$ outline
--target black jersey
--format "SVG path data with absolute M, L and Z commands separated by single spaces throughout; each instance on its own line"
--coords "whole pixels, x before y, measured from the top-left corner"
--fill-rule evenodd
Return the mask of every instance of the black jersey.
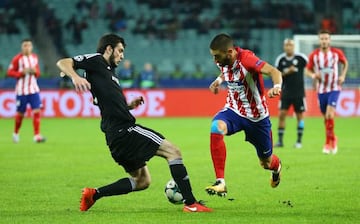
M 101 129 L 106 135 L 107 143 L 110 144 L 115 137 L 121 134 L 122 130 L 135 124 L 135 117 L 129 112 L 129 108 L 122 90 L 119 84 L 119 81 L 115 73 L 115 69 L 108 64 L 101 54 L 95 53 L 97 54 L 90 54 L 80 55 L 73 57 L 74 65 L 74 69 L 84 69 L 86 78 L 91 85 L 91 91 L 94 102 L 99 107 L 101 114 Z
M 281 53 L 277 58 L 275 64 L 278 70 L 280 70 L 283 74 L 292 64 L 297 68 L 296 72 L 283 76 L 282 92 L 281 97 L 282 99 L 287 98 L 302 98 L 305 96 L 304 77 L 304 69 L 306 65 L 308 60 L 305 55 L 300 53 L 296 53 L 291 57 L 287 57 L 285 53 Z

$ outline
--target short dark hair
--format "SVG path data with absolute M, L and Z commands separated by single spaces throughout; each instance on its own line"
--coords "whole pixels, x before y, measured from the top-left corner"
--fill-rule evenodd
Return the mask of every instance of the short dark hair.
M 329 30 L 325 29 L 322 29 L 318 31 L 318 35 L 323 34 L 327 34 L 331 35 L 331 32 Z
M 122 43 L 125 49 L 126 44 L 125 43 L 124 38 L 121 37 L 115 34 L 107 34 L 103 36 L 102 36 L 99 41 L 97 48 L 97 53 L 99 53 L 104 54 L 106 47 L 110 45 L 113 48 L 115 48 L 118 43 Z
M 223 33 L 221 33 L 214 37 L 210 44 L 210 49 L 213 50 L 227 51 L 230 48 L 234 46 L 234 42 L 231 36 L 227 34 Z
M 21 43 L 28 42 L 32 42 L 32 39 L 28 38 L 24 38 L 21 42 Z

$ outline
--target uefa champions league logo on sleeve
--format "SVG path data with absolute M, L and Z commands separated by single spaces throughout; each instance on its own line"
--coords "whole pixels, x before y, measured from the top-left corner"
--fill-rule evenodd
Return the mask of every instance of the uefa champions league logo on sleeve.
M 82 55 L 78 55 L 74 57 L 74 60 L 79 62 L 83 60 L 84 60 L 84 56 Z

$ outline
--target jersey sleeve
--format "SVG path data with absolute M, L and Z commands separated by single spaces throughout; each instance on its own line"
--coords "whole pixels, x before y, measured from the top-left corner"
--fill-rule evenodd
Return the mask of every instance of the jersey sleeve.
M 93 70 L 95 69 L 96 65 L 94 65 L 94 61 L 98 60 L 98 56 L 101 54 L 87 54 L 83 55 L 79 55 L 75 56 L 72 58 L 74 65 L 74 69 Z
M 14 57 L 11 62 L 8 68 L 7 72 L 8 76 L 16 78 L 20 78 L 22 75 L 22 73 L 23 72 L 19 71 L 19 55 L 18 55 Z
M 308 61 L 306 67 L 308 70 L 313 71 L 314 69 L 314 64 L 313 60 L 314 56 L 314 52 L 312 52 L 309 56 Z
M 304 54 L 300 53 L 299 55 L 299 59 L 301 63 L 301 66 L 304 67 L 307 65 L 308 61 L 308 57 Z
M 276 58 L 274 66 L 281 71 L 282 71 L 283 67 L 280 62 L 283 57 L 283 54 L 281 54 Z
M 337 52 L 339 57 L 339 61 L 343 63 L 345 63 L 346 60 L 347 62 L 347 59 L 345 55 L 341 49 L 337 49 Z
M 260 73 L 262 68 L 266 63 L 266 62 L 257 57 L 253 52 L 249 51 L 243 51 L 242 54 L 241 61 L 242 64 L 248 71 Z
M 34 74 L 37 79 L 40 75 L 40 68 L 39 64 L 38 57 L 39 56 L 35 55 L 37 62 L 35 68 L 35 74 Z

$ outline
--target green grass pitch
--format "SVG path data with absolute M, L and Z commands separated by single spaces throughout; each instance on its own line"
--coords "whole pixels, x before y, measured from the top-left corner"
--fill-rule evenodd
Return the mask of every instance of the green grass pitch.
M 324 140 L 323 122 L 321 118 L 306 118 L 303 148 L 298 150 L 291 148 L 296 139 L 295 118 L 288 118 L 285 136 L 285 148 L 275 150 L 283 162 L 282 182 L 278 188 L 272 189 L 269 184 L 270 172 L 260 169 L 255 151 L 249 143 L 245 142 L 243 132 L 226 138 L 228 152 L 226 177 L 229 194 L 225 199 L 205 194 L 204 188 L 215 180 L 209 152 L 209 129 L 211 118 L 140 118 L 138 123 L 157 130 L 182 149 L 183 157 L 188 170 L 196 198 L 207 201 L 208 206 L 214 208 L 215 212 L 206 214 L 183 214 L 182 206 L 169 204 L 164 195 L 164 187 L 170 176 L 166 161 L 161 158 L 154 158 L 148 164 L 152 177 L 152 184 L 147 190 L 126 195 L 101 199 L 87 212 L 83 213 L 79 211 L 80 192 L 83 187 L 98 187 L 112 182 L 126 175 L 122 168 L 114 163 L 105 144 L 104 135 L 100 132 L 98 119 L 43 119 L 42 131 L 49 141 L 44 144 L 36 144 L 32 142 L 32 127 L 30 118 L 25 120 L 21 132 L 21 143 L 12 144 L 11 138 L 13 119 L 0 119 L 0 223 L 157 223 L 193 223 L 197 224 L 250 223 L 360 223 L 360 162 L 359 118 L 336 118 L 336 132 L 339 138 L 339 151 L 337 155 L 323 155 L 321 151 Z M 274 138 L 276 140 L 277 119 L 272 117 Z

